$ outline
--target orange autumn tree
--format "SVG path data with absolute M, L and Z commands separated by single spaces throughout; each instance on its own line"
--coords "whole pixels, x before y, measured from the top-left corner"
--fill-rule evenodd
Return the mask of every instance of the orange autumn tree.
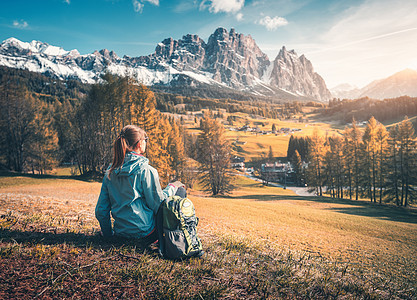
M 177 147 L 183 148 L 179 151 L 171 146 L 175 138 L 171 132 L 180 132 L 169 122 L 167 118 L 156 109 L 156 101 L 154 93 L 131 77 L 123 77 L 107 74 L 103 76 L 104 82 L 94 85 L 86 99 L 79 108 L 75 118 L 77 137 L 79 147 L 76 150 L 81 173 L 96 172 L 103 172 L 108 166 L 112 159 L 112 143 L 125 125 L 134 124 L 144 129 L 149 137 L 149 141 L 146 154 L 153 166 L 158 169 L 161 181 L 164 184 L 176 177 L 177 161 L 185 161 L 183 144 L 178 143 Z

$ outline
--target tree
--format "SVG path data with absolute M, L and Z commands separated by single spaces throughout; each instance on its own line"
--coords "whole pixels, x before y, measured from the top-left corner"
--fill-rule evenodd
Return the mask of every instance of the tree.
M 130 77 L 120 77 L 106 73 L 103 77 L 104 82 L 93 85 L 87 98 L 78 108 L 73 122 L 76 142 L 77 147 L 75 151 L 81 174 L 89 172 L 103 172 L 112 160 L 112 143 L 125 125 L 134 124 L 142 128 L 147 132 L 149 139 L 147 146 L 146 155 L 154 166 L 158 169 L 162 183 L 166 183 L 173 177 L 180 175 L 179 162 L 183 152 L 181 143 L 171 140 L 176 138 L 173 133 L 180 134 L 179 130 L 169 123 L 168 119 L 155 109 L 156 101 L 154 93 Z M 173 147 L 174 143 L 179 147 Z M 176 159 L 171 155 L 177 155 Z
M 268 157 L 268 161 L 271 163 L 275 162 L 274 161 L 274 156 L 272 148 L 272 146 L 269 146 Z
M 378 155 L 377 170 L 379 181 L 378 179 L 379 191 L 379 203 L 382 204 L 383 190 L 385 186 L 385 176 L 387 169 L 386 164 L 388 152 L 388 138 L 389 134 L 384 125 L 379 123 L 376 136 L 376 142 L 378 146 Z
M 301 156 L 297 150 L 295 150 L 295 152 L 293 156 L 291 161 L 295 175 L 295 179 L 296 183 L 297 186 L 301 186 L 304 179 L 303 165 L 302 161 Z
M 1 113 L 0 133 L 1 151 L 4 162 L 8 169 L 23 173 L 28 154 L 27 147 L 34 139 L 35 125 L 35 120 L 36 116 L 35 112 L 36 106 L 35 100 L 24 88 L 6 84 L 8 79 L 2 78 L 5 82 L 1 84 L 0 97 L 0 115 Z
M 363 141 L 365 161 L 363 173 L 363 185 L 367 187 L 368 191 L 368 196 L 372 201 L 376 202 L 376 197 L 377 183 L 376 185 L 377 177 L 377 158 L 379 149 L 377 141 L 377 134 L 379 126 L 378 123 L 374 117 L 371 117 L 368 122 L 363 136 Z
M 322 176 L 323 159 L 325 152 L 326 154 L 326 149 L 324 137 L 320 135 L 319 131 L 315 128 L 311 137 L 309 147 L 310 153 L 309 151 L 310 157 L 309 161 L 310 163 L 308 169 L 308 179 L 309 185 L 315 187 L 317 195 L 322 196 L 323 177 Z
M 46 170 L 51 170 L 53 166 L 57 164 L 56 160 L 58 147 L 58 136 L 53 124 L 53 117 L 50 110 L 45 103 L 37 101 L 35 111 L 35 117 L 32 135 L 30 141 L 26 147 L 27 155 L 26 154 L 27 159 L 25 164 L 27 169 L 31 169 L 34 174 L 37 170 L 41 174 L 45 174 Z
M 198 144 L 198 154 L 197 159 L 200 164 L 199 169 L 201 181 L 206 190 L 211 192 L 214 195 L 228 193 L 232 188 L 231 180 L 232 178 L 232 171 L 230 167 L 230 146 L 225 136 L 224 130 L 223 126 L 206 114 L 202 120 L 201 118 L 201 129 L 202 131 L 198 137 L 197 146 Z
M 400 175 L 401 183 L 401 196 L 400 203 L 404 206 L 408 206 L 410 198 L 414 200 L 415 194 L 413 186 L 416 182 L 415 181 L 415 175 L 413 171 L 415 164 L 415 156 L 416 152 L 415 145 L 415 134 L 414 129 L 412 124 L 406 116 L 405 118 L 398 126 L 398 135 L 397 137 L 399 141 Z
M 327 139 L 327 143 L 329 147 L 327 152 L 324 158 L 324 169 L 326 177 L 325 181 L 327 185 L 327 189 L 331 191 L 332 197 L 343 198 L 344 178 L 344 165 L 343 148 L 342 139 L 338 136 L 332 136 Z
M 346 128 L 344 132 L 345 144 L 344 151 L 345 159 L 347 166 L 349 174 L 350 194 L 350 199 L 352 194 L 352 190 L 354 187 L 356 201 L 359 197 L 361 161 L 360 162 L 361 146 L 362 143 L 361 138 L 362 134 L 356 125 L 356 122 L 353 118 L 351 128 Z
M 168 152 L 172 159 L 171 165 L 172 173 L 172 180 L 177 180 L 183 178 L 186 161 L 186 157 L 185 152 L 183 136 L 184 134 L 183 130 L 173 119 L 171 123 L 170 121 L 171 129 L 169 132 L 168 147 Z

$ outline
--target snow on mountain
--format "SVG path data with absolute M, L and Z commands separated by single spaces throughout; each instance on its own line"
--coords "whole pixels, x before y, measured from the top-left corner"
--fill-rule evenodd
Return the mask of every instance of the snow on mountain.
M 178 40 L 168 38 L 157 44 L 154 53 L 146 56 L 134 57 L 125 56 L 121 58 L 112 51 L 105 49 L 89 54 L 82 55 L 76 50 L 67 51 L 61 48 L 37 41 L 26 43 L 13 38 L 9 38 L 0 44 L 0 65 L 16 68 L 27 69 L 31 71 L 50 74 L 62 79 L 77 79 L 87 83 L 93 83 L 100 79 L 101 74 L 108 72 L 121 75 L 129 74 L 145 85 L 173 86 L 184 85 L 194 86 L 205 85 L 230 88 L 240 91 L 249 92 L 256 95 L 273 96 L 298 95 L 306 98 L 320 100 L 329 100 L 331 96 L 323 80 L 313 69 L 311 62 L 303 55 L 299 58 L 294 50 L 288 51 L 283 47 L 274 61 L 269 61 L 267 55 L 262 52 L 250 35 L 246 36 L 238 33 L 232 28 L 229 33 L 225 28 L 218 28 L 209 38 L 207 43 L 197 36 L 189 34 Z
M 352 99 L 357 98 L 360 94 L 361 92 L 359 88 L 353 85 L 347 83 L 343 83 L 336 86 L 330 89 L 331 94 L 334 98 L 345 99 Z

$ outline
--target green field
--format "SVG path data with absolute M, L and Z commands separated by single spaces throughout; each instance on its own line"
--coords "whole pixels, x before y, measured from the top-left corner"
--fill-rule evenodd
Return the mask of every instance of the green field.
M 360 201 L 339 201 L 323 197 L 300 197 L 290 191 L 272 187 L 264 187 L 248 179 L 239 177 L 236 181 L 237 189 L 228 197 L 210 197 L 200 191 L 190 191 L 190 198 L 195 204 L 200 221 L 199 230 L 206 252 L 203 258 L 177 262 L 162 260 L 153 249 L 145 248 L 135 241 L 103 240 L 97 235 L 98 224 L 94 217 L 94 209 L 101 183 L 60 178 L 4 177 L 0 178 L 0 272 L 2 279 L 0 298 L 110 298 L 165 299 L 233 299 L 322 298 L 411 299 L 417 297 L 417 215 L 416 210 L 374 205 Z

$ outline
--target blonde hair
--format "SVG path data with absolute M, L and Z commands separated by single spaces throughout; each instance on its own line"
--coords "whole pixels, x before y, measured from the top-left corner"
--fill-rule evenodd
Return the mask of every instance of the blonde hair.
M 118 168 L 123 165 L 124 159 L 126 153 L 134 151 L 137 145 L 141 140 L 145 140 L 146 136 L 146 132 L 138 126 L 134 125 L 126 125 L 121 131 L 119 135 L 114 142 L 113 149 L 114 154 L 113 156 L 113 160 L 110 170 L 109 168 L 108 177 L 112 173 L 114 169 Z

